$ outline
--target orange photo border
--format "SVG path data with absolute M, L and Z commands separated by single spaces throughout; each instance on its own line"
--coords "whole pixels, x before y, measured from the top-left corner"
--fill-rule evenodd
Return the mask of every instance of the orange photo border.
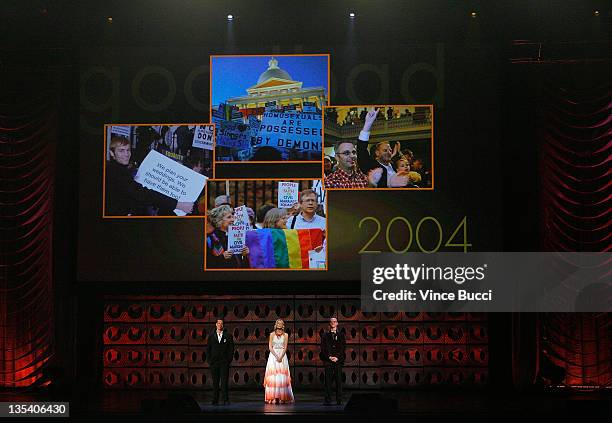
M 206 272 L 232 272 L 236 271 L 241 272 L 279 272 L 277 271 L 286 272 L 316 272 L 329 271 L 329 244 L 327 244 L 325 252 L 326 264 L 326 268 L 308 269 L 283 269 L 285 268 L 253 269 L 250 268 L 246 269 L 208 269 L 206 265 L 207 241 L 206 236 L 206 222 L 204 222 L 204 234 L 203 257 L 204 261 L 203 270 Z M 272 179 L 250 178 L 223 178 L 221 179 L 211 179 L 210 182 L 235 181 L 271 181 L 271 180 L 280 182 L 301 181 L 309 181 L 320 180 L 324 191 L 323 178 L 276 178 Z M 326 222 L 325 239 L 329 240 L 329 222 L 328 218 L 329 210 L 328 198 L 326 194 L 325 199 L 325 206 L 327 213 L 325 217 Z M 205 205 L 205 215 L 208 211 L 208 180 L 205 189 L 205 196 L 206 200 Z
M 188 216 L 108 216 L 105 214 L 106 210 L 106 200 L 105 196 L 106 184 L 106 173 L 107 139 L 107 127 L 114 126 L 159 126 L 163 125 L 168 126 L 187 126 L 192 125 L 209 126 L 213 126 L 213 148 L 216 143 L 216 128 L 214 124 L 208 123 L 144 123 L 134 124 L 128 123 L 124 124 L 122 123 L 118 124 L 110 123 L 104 125 L 103 160 L 103 174 L 102 205 L 102 218 L 105 219 L 205 219 L 206 212 L 204 215 Z M 209 180 L 213 180 L 215 175 L 214 162 L 214 147 L 213 150 L 213 161 L 212 165 L 213 169 L 213 178 L 207 178 L 205 186 L 205 196 L 206 194 L 206 186 Z
M 429 107 L 431 110 L 431 168 L 432 187 L 428 188 L 375 188 L 371 187 L 363 188 L 328 188 L 324 186 L 326 190 L 331 191 L 434 191 L 435 184 L 434 179 L 435 172 L 434 167 L 434 104 L 401 104 L 403 105 L 390 104 L 386 105 L 328 105 L 323 108 L 323 118 L 322 122 L 323 126 L 323 153 L 325 150 L 325 109 L 332 108 L 346 107 L 348 108 L 363 107 L 367 108 L 402 107 Z M 325 180 L 324 167 L 324 163 L 322 160 L 322 173 L 323 181 Z
M 212 124 L 212 90 L 213 68 L 212 64 L 213 58 L 248 57 L 302 57 L 323 56 L 327 56 L 327 106 L 323 106 L 322 111 L 322 127 L 324 123 L 323 120 L 324 116 L 323 109 L 329 106 L 330 102 L 330 85 L 331 81 L 330 76 L 331 53 L 314 53 L 312 54 L 247 54 L 209 55 L 209 68 L 210 72 L 209 85 L 209 122 Z M 216 161 L 216 157 L 213 153 L 213 166 L 216 167 L 216 163 L 233 165 L 244 164 L 250 164 L 254 165 L 259 164 L 267 164 L 290 163 L 300 164 L 317 163 L 317 160 L 269 161 Z M 321 164 L 323 164 L 324 154 L 324 133 L 321 139 L 322 143 Z M 265 180 L 260 178 L 255 179 L 248 179 L 251 180 Z M 270 178 L 269 180 L 276 180 L 276 178 Z M 215 151 L 216 149 L 216 142 L 215 144 Z

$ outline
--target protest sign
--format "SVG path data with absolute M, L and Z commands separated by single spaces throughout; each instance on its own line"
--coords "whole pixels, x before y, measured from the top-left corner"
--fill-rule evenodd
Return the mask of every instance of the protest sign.
M 165 150 L 161 153 L 168 157 L 180 163 L 184 163 L 183 162 L 186 157 L 180 154 L 171 152 L 172 151 Z
M 249 148 L 251 145 L 250 140 L 251 138 L 249 125 L 229 121 L 217 120 L 213 119 L 216 124 L 216 146 L 240 149 L 240 150 Z
M 279 182 L 278 191 L 278 208 L 291 208 L 294 204 L 298 202 L 299 183 L 289 182 Z
M 326 204 L 325 200 L 326 196 L 326 192 L 323 187 L 322 180 L 314 180 L 312 186 L 312 190 L 316 193 L 317 197 L 317 200 L 318 204 L 322 204 L 323 206 L 324 213 L 327 214 L 326 208 Z
M 320 250 L 322 251 L 316 252 L 315 250 L 311 250 L 308 252 L 309 264 L 309 269 L 318 269 L 325 268 L 326 264 L 325 249 Z
M 198 198 L 202 191 L 206 182 L 206 177 L 198 173 L 152 149 L 147 155 L 140 166 L 134 179 L 143 186 L 175 199 L 180 202 L 195 202 Z M 177 215 L 184 215 L 185 213 L 179 210 L 173 210 Z
M 246 204 L 238 207 L 234 208 L 234 215 L 235 219 L 234 223 L 237 224 L 244 224 L 247 228 L 247 230 L 251 230 L 250 223 Z
M 255 147 L 259 147 L 270 146 L 276 148 L 281 148 L 292 149 L 302 151 L 321 151 L 322 145 L 322 119 L 321 115 L 316 114 L 292 112 L 264 112 L 257 137 L 255 139 Z
M 314 102 L 303 102 L 302 109 L 303 112 L 308 113 L 317 113 L 318 111 Z
M 255 138 L 258 134 L 260 123 L 256 116 L 249 116 L 249 128 L 251 137 Z
M 127 125 L 123 126 L 111 126 L 110 129 L 110 133 L 115 135 L 129 139 L 130 137 L 131 130 L 131 126 Z
M 228 226 L 228 251 L 230 251 L 234 254 L 240 254 L 245 246 L 246 237 L 246 233 L 248 229 L 246 225 L 237 223 Z
M 209 150 L 213 150 L 213 125 L 197 125 L 195 129 L 192 145 L 194 147 Z

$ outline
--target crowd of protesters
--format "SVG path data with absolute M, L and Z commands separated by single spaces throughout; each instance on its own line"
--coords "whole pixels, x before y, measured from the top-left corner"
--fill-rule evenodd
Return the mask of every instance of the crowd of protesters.
M 272 229 L 321 229 L 325 234 L 326 228 L 326 218 L 316 192 L 311 189 L 307 189 L 300 192 L 298 202 L 288 209 L 280 208 L 268 203 L 259 206 L 256 215 L 252 208 L 246 207 L 251 230 Z M 249 247 L 244 247 L 240 254 L 235 254 L 228 250 L 228 229 L 235 221 L 234 209 L 229 196 L 222 195 L 215 198 L 215 207 L 207 212 L 206 229 L 206 267 L 210 269 L 227 268 L 249 268 Z M 325 247 L 325 240 L 323 244 L 314 248 L 318 252 Z

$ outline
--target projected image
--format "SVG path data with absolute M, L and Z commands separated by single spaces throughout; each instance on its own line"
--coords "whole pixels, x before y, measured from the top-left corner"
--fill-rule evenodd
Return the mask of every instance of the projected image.
M 341 106 L 324 108 L 324 148 L 325 154 L 323 166 L 325 185 L 326 189 L 433 189 L 433 106 L 388 105 L 390 106 Z
M 212 177 L 214 138 L 214 125 L 105 125 L 104 185 L 104 206 L 103 217 L 201 217 L 205 214 L 204 189 L 207 179 Z
M 329 55 L 279 55 L 273 56 L 211 56 L 211 122 L 216 124 L 217 131 L 216 146 L 216 162 L 322 161 L 322 108 L 328 102 Z
M 327 270 L 327 222 L 326 215 L 327 209 L 325 192 L 322 188 L 322 180 L 212 180 L 207 184 L 206 245 L 205 270 L 223 269 L 228 270 Z

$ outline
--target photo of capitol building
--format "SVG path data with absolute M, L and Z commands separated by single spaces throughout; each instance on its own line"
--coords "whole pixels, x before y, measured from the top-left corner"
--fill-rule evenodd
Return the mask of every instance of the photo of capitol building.
M 261 117 L 267 106 L 279 109 L 295 106 L 295 110 L 304 112 L 304 103 L 313 104 L 319 111 L 327 102 L 326 89 L 322 87 L 303 87 L 303 82 L 294 80 L 290 74 L 279 66 L 279 60 L 271 56 L 268 62 L 268 67 L 259 77 L 256 84 L 248 88 L 246 96 L 233 97 L 226 100 L 226 105 L 236 107 L 241 113 L 245 121 L 251 116 Z

